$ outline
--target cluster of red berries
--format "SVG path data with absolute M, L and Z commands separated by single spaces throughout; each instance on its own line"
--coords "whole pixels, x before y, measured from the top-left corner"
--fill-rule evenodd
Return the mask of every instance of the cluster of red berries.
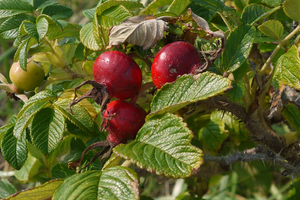
M 105 121 L 104 122 L 108 135 L 107 140 L 116 145 L 130 139 L 134 139 L 138 131 L 145 122 L 146 112 L 137 105 L 124 100 L 134 97 L 138 92 L 142 82 L 142 74 L 141 70 L 135 61 L 129 56 L 119 51 L 108 51 L 101 54 L 95 61 L 93 68 L 93 72 L 94 80 L 105 87 L 108 93 L 110 98 L 115 98 L 119 99 L 108 103 L 103 116 Z M 178 76 L 191 73 L 200 66 L 202 62 L 197 50 L 194 46 L 186 42 L 178 41 L 167 45 L 161 49 L 155 57 L 152 65 L 151 70 L 154 85 L 159 89 L 166 83 L 175 81 Z
M 101 105 L 101 112 L 102 120 L 101 129 L 105 128 L 108 132 L 108 136 L 106 141 L 101 141 L 91 145 L 83 152 L 79 164 L 81 165 L 84 155 L 90 150 L 99 147 L 103 147 L 102 151 L 96 154 L 92 160 L 85 166 L 81 170 L 86 167 L 97 158 L 102 156 L 101 160 L 108 157 L 112 153 L 112 148 L 121 143 L 125 143 L 127 140 L 134 139 L 139 130 L 145 122 L 145 118 L 147 114 L 141 107 L 134 102 L 142 84 L 142 71 L 136 62 L 129 56 L 119 51 L 113 51 L 103 52 L 95 61 L 93 67 L 93 73 L 94 81 L 88 80 L 75 88 L 75 97 L 69 106 L 71 112 L 71 107 L 83 99 L 92 97 L 97 104 Z M 199 56 L 197 49 L 189 43 L 179 41 L 167 45 L 161 49 L 155 57 L 151 69 L 152 77 L 154 85 L 159 89 L 166 83 L 175 81 L 179 75 L 192 73 L 201 66 L 202 62 Z M 76 100 L 76 90 L 86 84 L 91 84 L 93 88 Z M 72 166 L 78 166 L 78 163 L 68 163 Z M 131 98 L 131 101 L 125 101 Z M 112 99 L 116 99 L 110 102 L 108 102 Z
M 142 82 L 142 73 L 140 68 L 132 58 L 124 53 L 119 51 L 108 51 L 101 54 L 95 61 L 93 68 L 93 76 L 95 81 L 104 86 L 109 95 L 110 98 L 116 98 L 119 100 L 115 100 L 107 104 L 106 109 L 103 116 L 106 129 L 108 132 L 107 140 L 116 145 L 130 139 L 134 139 L 138 131 L 145 122 L 146 112 L 136 104 L 125 101 L 127 99 L 134 97 L 138 92 Z

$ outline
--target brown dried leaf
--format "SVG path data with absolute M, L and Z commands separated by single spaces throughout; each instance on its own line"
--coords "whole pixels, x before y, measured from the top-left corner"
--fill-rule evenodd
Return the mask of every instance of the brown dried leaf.
M 268 116 L 266 116 L 270 119 L 274 117 L 273 116 L 278 112 L 282 113 L 281 112 L 283 108 L 282 97 L 282 95 L 284 91 L 286 86 L 284 86 L 284 85 L 280 87 L 279 90 L 274 91 L 270 91 L 271 101 L 272 101 L 270 109 L 270 112 Z
M 117 26 L 113 26 L 110 31 L 109 36 L 109 46 L 117 46 L 122 44 L 125 42 L 143 47 L 143 51 L 144 50 L 148 49 L 156 44 L 158 40 L 162 39 L 164 36 L 164 31 L 169 30 L 166 22 L 153 16 L 145 15 L 141 15 L 139 16 L 135 16 L 127 19 Z
M 181 18 L 184 19 L 188 19 L 189 17 L 190 16 L 197 25 L 199 28 L 203 29 L 206 33 L 212 37 L 216 37 L 221 38 L 222 42 L 222 50 L 225 46 L 226 37 L 224 33 L 225 32 L 219 31 L 211 31 L 209 25 L 206 20 L 199 16 L 193 13 L 191 9 L 189 7 L 186 14 L 186 15 Z

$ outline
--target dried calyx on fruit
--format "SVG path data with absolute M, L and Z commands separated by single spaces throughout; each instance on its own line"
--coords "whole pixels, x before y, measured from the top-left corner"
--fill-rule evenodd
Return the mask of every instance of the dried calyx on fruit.
M 197 69 L 202 66 L 202 61 L 199 54 L 197 49 L 191 44 L 186 42 L 180 41 L 176 41 L 165 46 L 161 49 L 155 57 L 153 61 L 151 69 L 152 77 L 155 86 L 159 89 L 166 83 L 172 82 L 176 80 L 178 76 L 185 74 L 193 73 Z
M 142 74 L 141 70 L 135 61 L 129 56 L 122 52 L 118 51 L 108 51 L 101 54 L 95 61 L 93 67 L 93 74 L 94 80 L 89 80 L 84 82 L 74 89 L 75 91 L 75 96 L 72 102 L 70 103 L 69 108 L 72 113 L 71 107 L 79 102 L 85 98 L 93 98 L 95 102 L 101 106 L 101 113 L 102 117 L 107 104 L 111 98 L 125 99 L 132 98 L 138 91 L 141 85 L 142 81 Z M 79 88 L 86 84 L 90 84 L 94 87 L 90 91 L 86 93 L 77 99 L 76 92 Z
M 103 147 L 102 151 L 96 154 L 88 164 L 82 167 L 80 171 L 90 165 L 94 161 L 101 156 L 101 160 L 105 159 L 111 154 L 112 150 L 115 146 L 119 144 L 135 138 L 137 133 L 142 126 L 145 122 L 146 113 L 145 110 L 140 107 L 136 104 L 131 103 L 123 100 L 114 100 L 108 104 L 106 109 L 104 113 L 105 123 L 106 130 L 108 131 L 108 136 L 106 141 L 97 142 L 89 146 L 82 154 L 80 161 L 77 163 L 70 163 L 69 166 L 74 168 L 74 165 L 79 166 L 81 165 L 83 159 L 85 154 L 92 149 L 97 148 Z

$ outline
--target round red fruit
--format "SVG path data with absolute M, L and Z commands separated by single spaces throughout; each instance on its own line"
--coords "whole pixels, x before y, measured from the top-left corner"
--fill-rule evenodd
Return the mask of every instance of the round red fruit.
M 152 64 L 151 70 L 153 82 L 159 90 L 165 83 L 172 82 L 176 80 L 178 76 L 185 74 L 189 74 L 203 63 L 200 57 L 196 48 L 192 44 L 185 42 L 181 41 L 177 41 L 169 44 L 163 47 L 158 53 L 155 57 Z
M 130 57 L 124 53 L 119 51 L 108 51 L 101 54 L 95 61 L 93 68 L 93 74 L 94 80 L 101 84 L 105 86 L 111 98 L 114 97 L 120 99 L 127 99 L 133 97 L 138 91 L 141 85 L 142 81 L 142 74 L 141 70 L 135 61 Z
M 144 109 L 135 104 L 130 103 L 123 100 L 115 100 L 107 104 L 107 108 L 104 113 L 105 123 L 106 129 L 109 134 L 107 140 L 111 142 L 115 145 L 126 142 L 127 140 L 134 139 L 137 133 L 142 126 L 145 122 L 146 113 Z

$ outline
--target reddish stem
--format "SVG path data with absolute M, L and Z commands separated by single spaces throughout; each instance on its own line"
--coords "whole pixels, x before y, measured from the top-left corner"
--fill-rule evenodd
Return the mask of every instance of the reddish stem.
M 131 103 L 135 104 L 140 95 L 146 90 L 151 88 L 155 87 L 154 83 L 153 82 L 149 82 L 144 84 L 140 87 L 140 88 L 138 92 L 135 96 L 131 98 L 130 103 Z

